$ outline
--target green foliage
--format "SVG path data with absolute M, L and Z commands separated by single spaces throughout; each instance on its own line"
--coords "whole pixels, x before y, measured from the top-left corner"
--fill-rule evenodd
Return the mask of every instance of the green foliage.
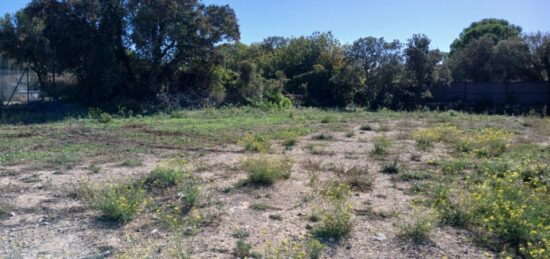
M 521 27 L 511 24 L 508 21 L 500 19 L 483 19 L 480 21 L 474 22 L 468 27 L 463 30 L 460 35 L 451 45 L 451 54 L 461 50 L 467 45 L 474 40 L 477 40 L 483 37 L 487 37 L 495 44 L 500 41 L 505 40 L 511 38 L 519 37 L 522 31 Z
M 374 148 L 371 152 L 373 155 L 382 156 L 387 154 L 389 149 L 391 145 L 391 140 L 384 136 L 377 136 L 372 139 L 372 142 L 374 146 Z
M 113 120 L 112 119 L 111 115 L 105 112 L 98 108 L 90 108 L 89 113 L 90 118 L 100 123 L 109 123 Z
M 160 190 L 176 186 L 178 182 L 182 179 L 183 173 L 180 171 L 169 167 L 159 166 L 151 172 L 151 173 L 144 181 L 144 185 L 146 189 L 151 190 L 156 190 L 154 189 Z
M 136 185 L 122 184 L 117 185 L 113 185 L 102 189 L 96 190 L 85 188 L 82 190 L 83 196 L 93 208 L 100 210 L 107 219 L 124 222 L 130 221 L 138 212 L 145 198 L 145 191 L 137 186 Z
M 248 258 L 252 256 L 252 245 L 242 240 L 238 240 L 236 244 L 235 255 L 239 258 Z
M 246 160 L 242 163 L 245 170 L 248 174 L 247 184 L 256 185 L 271 185 L 279 180 L 288 179 L 291 173 L 292 163 L 289 159 L 276 159 L 264 157 L 260 157 L 258 158 L 251 158 Z
M 321 222 L 311 230 L 311 234 L 315 237 L 321 239 L 330 239 L 339 240 L 348 235 L 351 231 L 353 226 L 351 221 L 352 219 L 351 205 L 347 201 L 350 190 L 350 186 L 346 184 L 332 183 L 324 190 L 324 194 L 330 203 L 331 207 L 327 210 L 323 212 Z
M 258 135 L 247 134 L 239 141 L 241 145 L 243 145 L 245 150 L 251 152 L 266 152 L 270 150 L 271 148 L 271 142 L 268 138 L 264 136 Z

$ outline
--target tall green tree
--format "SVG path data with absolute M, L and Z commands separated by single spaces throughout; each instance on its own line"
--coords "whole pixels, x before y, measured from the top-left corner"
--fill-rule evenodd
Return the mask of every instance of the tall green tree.
M 505 20 L 501 19 L 487 18 L 473 23 L 462 31 L 457 39 L 456 38 L 450 47 L 451 53 L 450 51 L 451 57 L 456 52 L 466 47 L 471 42 L 475 40 L 479 40 L 483 37 L 492 41 L 495 46 L 499 41 L 511 38 L 517 38 L 521 36 L 522 29 L 520 26 L 514 25 Z

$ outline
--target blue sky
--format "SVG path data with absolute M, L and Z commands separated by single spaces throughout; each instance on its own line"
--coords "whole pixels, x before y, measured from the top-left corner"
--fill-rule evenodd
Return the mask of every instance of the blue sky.
M 360 37 L 369 36 L 383 37 L 387 39 L 398 39 L 404 41 L 414 33 L 425 33 L 432 39 L 432 47 L 447 51 L 451 42 L 457 37 L 460 32 L 472 22 L 489 17 L 508 19 L 512 23 L 522 26 L 525 32 L 545 31 L 550 32 L 550 1 L 546 0 L 388 0 L 371 1 L 367 0 L 203 0 L 209 4 L 228 4 L 234 8 L 239 19 L 242 41 L 246 43 L 257 42 L 268 36 L 293 36 L 308 35 L 315 31 L 332 31 L 339 40 L 344 43 L 349 43 Z M 29 0 L 1 0 L 0 7 L 0 13 L 13 12 L 24 6 Z

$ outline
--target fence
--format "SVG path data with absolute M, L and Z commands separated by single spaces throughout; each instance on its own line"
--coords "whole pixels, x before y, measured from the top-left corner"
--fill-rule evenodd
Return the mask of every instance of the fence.
M 40 95 L 37 78 L 32 71 L 28 71 L 24 65 L 18 65 L 5 56 L 0 56 L 0 102 L 5 103 L 9 101 L 12 103 L 25 103 L 37 100 L 39 99 Z
M 545 105 L 550 106 L 550 86 L 549 82 L 524 82 L 502 83 L 470 83 L 458 82 L 453 83 L 449 86 L 436 86 L 431 89 L 432 97 L 431 102 L 438 103 L 446 103 L 459 102 L 475 104 L 510 105 L 541 106 Z

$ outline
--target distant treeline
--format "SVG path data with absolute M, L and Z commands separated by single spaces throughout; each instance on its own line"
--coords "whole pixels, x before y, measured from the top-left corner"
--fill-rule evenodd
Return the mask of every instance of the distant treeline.
M 350 44 L 342 44 L 329 32 L 294 38 L 270 37 L 258 43 L 246 45 L 239 42 L 240 34 L 236 14 L 230 6 L 206 5 L 197 0 L 33 0 L 24 9 L 0 19 L 0 53 L 8 55 L 20 64 L 27 64 L 37 76 L 45 92 L 52 97 L 79 102 L 93 106 L 110 104 L 125 105 L 152 103 L 166 106 L 237 105 L 241 104 L 280 107 L 299 105 L 328 107 L 358 105 L 373 108 L 383 107 L 404 109 L 416 107 L 431 97 L 430 88 L 435 85 L 448 84 L 454 81 L 479 82 L 548 81 L 550 73 L 550 34 L 544 33 L 524 34 L 521 28 L 504 20 L 486 19 L 473 23 L 463 30 L 451 46 L 449 54 L 429 47 L 431 40 L 424 34 L 414 34 L 406 42 L 388 41 L 383 38 L 363 37 Z

